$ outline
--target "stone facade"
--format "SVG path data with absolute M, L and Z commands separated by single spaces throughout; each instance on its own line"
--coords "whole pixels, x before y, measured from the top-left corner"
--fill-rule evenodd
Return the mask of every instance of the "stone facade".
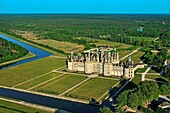
M 134 66 L 133 62 L 131 59 L 131 57 L 129 57 L 126 63 L 119 61 L 119 55 L 115 48 L 113 51 L 113 48 L 109 48 L 99 47 L 101 48 L 97 48 L 86 51 L 85 50 L 82 56 L 82 54 L 74 55 L 73 56 L 73 52 L 70 53 L 72 54 L 68 56 L 66 60 L 67 68 L 68 71 L 77 72 L 83 72 L 87 74 L 98 74 L 106 76 L 114 76 L 121 77 L 130 78 L 134 77 L 134 68 L 137 66 Z

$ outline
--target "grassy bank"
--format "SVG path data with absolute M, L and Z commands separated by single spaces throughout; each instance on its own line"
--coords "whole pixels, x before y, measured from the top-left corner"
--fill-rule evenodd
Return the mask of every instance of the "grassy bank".
M 38 113 L 38 112 L 43 113 L 51 113 L 53 112 L 42 110 L 35 108 L 23 105 L 15 103 L 2 100 L 0 100 L 0 112 L 3 113 L 33 113 L 37 112 Z

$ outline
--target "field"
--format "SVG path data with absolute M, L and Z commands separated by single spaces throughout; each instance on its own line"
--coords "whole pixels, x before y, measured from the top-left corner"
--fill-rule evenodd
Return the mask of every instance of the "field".
M 33 113 L 37 112 L 44 113 L 51 113 L 53 112 L 45 111 L 38 109 L 26 106 L 14 103 L 5 101 L 4 100 L 0 100 L 0 113 Z
M 21 65 L 20 65 L 6 69 L 2 70 L 0 70 L 0 85 L 5 86 L 12 86 L 16 85 L 20 83 L 36 77 L 43 74 L 51 71 L 60 67 L 65 66 L 65 59 L 63 59 L 52 57 L 48 57 L 46 58 L 45 58 L 31 62 Z
M 129 36 L 127 37 L 136 38 L 140 40 L 148 41 L 152 41 L 156 38 L 148 37 L 141 37 L 133 36 Z
M 139 51 L 137 51 L 137 52 L 131 55 L 131 57 L 134 63 L 138 63 L 143 59 L 139 58 L 141 57 L 146 53 Z M 123 62 L 126 62 L 128 58 L 128 57 L 124 59 L 123 58 Z
M 35 42 L 41 43 L 45 45 L 49 45 L 51 47 L 62 50 L 66 53 L 70 53 L 72 51 L 76 53 L 84 50 L 84 46 L 82 45 L 74 44 L 76 43 L 63 42 L 50 39 L 45 39 L 43 40 L 36 40 Z
M 86 82 L 78 87 L 74 89 L 65 95 L 70 97 L 82 99 L 89 100 L 92 98 L 100 102 L 104 99 L 101 97 L 104 93 L 108 91 L 108 89 L 118 82 L 119 81 L 108 79 L 96 78 L 92 78 L 94 79 L 91 79 Z
M 36 89 L 32 89 L 34 90 L 47 93 L 55 94 L 59 94 L 63 92 L 77 84 L 87 78 L 88 77 L 77 75 L 72 75 L 66 74 L 56 79 L 54 79 L 54 80 L 40 86 L 35 88 Z
M 125 50 L 117 52 L 119 53 L 119 57 L 120 59 L 132 52 L 131 50 Z

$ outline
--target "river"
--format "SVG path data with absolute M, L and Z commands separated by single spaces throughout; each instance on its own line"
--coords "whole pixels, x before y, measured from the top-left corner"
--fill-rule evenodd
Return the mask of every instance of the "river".
M 7 40 L 22 46 L 23 47 L 34 54 L 38 55 L 35 57 L 23 60 L 10 64 L 0 67 L 0 69 L 3 69 L 11 67 L 22 64 L 32 61 L 37 60 L 41 58 L 43 58 L 47 57 L 51 55 L 50 53 L 40 49 L 32 46 L 23 42 L 21 42 L 12 38 L 9 37 L 2 34 L 0 34 L 0 37 Z

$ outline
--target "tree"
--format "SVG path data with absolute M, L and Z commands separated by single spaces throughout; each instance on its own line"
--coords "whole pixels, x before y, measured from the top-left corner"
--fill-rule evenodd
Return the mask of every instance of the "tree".
M 105 106 L 99 109 L 99 113 L 113 113 L 113 111 L 111 111 L 111 109 Z

